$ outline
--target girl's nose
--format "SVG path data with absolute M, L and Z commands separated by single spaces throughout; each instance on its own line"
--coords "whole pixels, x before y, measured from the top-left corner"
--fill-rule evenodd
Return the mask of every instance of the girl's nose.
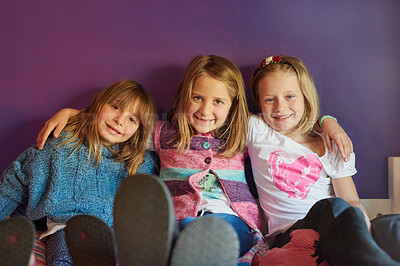
M 115 117 L 114 120 L 117 125 L 121 125 L 122 124 L 121 121 L 120 117 Z
M 211 111 L 211 105 L 207 103 L 203 103 L 200 109 L 202 115 L 208 115 Z
M 285 110 L 287 108 L 287 104 L 286 101 L 282 100 L 277 100 L 275 105 L 275 109 L 279 111 Z

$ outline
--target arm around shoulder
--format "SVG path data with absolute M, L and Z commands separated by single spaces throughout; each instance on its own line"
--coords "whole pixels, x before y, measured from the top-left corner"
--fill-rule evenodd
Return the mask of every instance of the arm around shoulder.
M 69 119 L 74 116 L 78 114 L 80 111 L 75 109 L 69 108 L 64 108 L 59 111 L 55 114 L 48 120 L 46 122 L 44 126 L 40 131 L 37 138 L 36 143 L 37 141 L 37 146 L 40 150 L 43 149 L 44 145 L 52 131 L 54 130 L 53 135 L 56 139 L 58 137 L 61 132 L 65 127 L 67 124 Z
M 329 153 L 332 152 L 333 148 L 332 142 L 335 142 L 341 155 L 346 162 L 350 159 L 350 155 L 353 151 L 353 145 L 351 140 L 347 134 L 337 121 L 337 119 L 331 116 L 321 116 L 318 120 L 314 127 L 315 130 L 321 133 L 322 130 Z

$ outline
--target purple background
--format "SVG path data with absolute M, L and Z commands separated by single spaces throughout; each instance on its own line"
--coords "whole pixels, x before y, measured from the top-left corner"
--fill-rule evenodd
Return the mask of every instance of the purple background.
M 266 56 L 280 53 L 297 56 L 303 59 L 313 76 L 320 94 L 322 113 L 335 115 L 354 141 L 358 173 L 354 177 L 360 196 L 364 198 L 384 198 L 388 196 L 387 175 L 387 156 L 400 156 L 400 77 L 399 73 L 400 53 L 400 0 L 371 1 L 367 0 L 335 1 L 308 0 L 258 1 L 184 1 L 172 0 L 139 1 L 71 0 L 65 1 L 43 0 L 30 1 L 14 0 L 2 0 L 0 4 L 0 169 L 1 173 L 25 149 L 34 144 L 38 132 L 48 118 L 62 107 L 81 108 L 89 104 L 95 93 L 113 83 L 125 78 L 135 79 L 144 85 L 151 93 L 165 116 L 186 66 L 196 54 L 217 54 L 231 59 L 241 70 L 248 85 L 252 70 Z

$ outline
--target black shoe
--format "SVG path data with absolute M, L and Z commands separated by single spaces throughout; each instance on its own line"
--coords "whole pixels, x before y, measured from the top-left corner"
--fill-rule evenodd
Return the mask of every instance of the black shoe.
M 371 221 L 371 232 L 374 239 L 382 249 L 390 255 L 395 261 L 400 261 L 400 214 L 388 214 L 386 215 L 382 215 L 378 217 Z
M 239 241 L 237 234 L 231 225 L 227 222 L 220 218 L 206 215 L 195 220 L 182 230 L 175 244 L 171 256 L 171 265 L 174 266 L 180 265 L 184 266 L 199 265 L 227 266 L 232 265 L 232 266 L 237 265 L 237 260 L 239 256 L 239 252 L 240 248 Z
M 166 185 L 156 177 L 143 174 L 138 174 L 126 178 L 121 184 L 116 195 L 114 207 L 114 229 L 117 243 L 119 263 L 120 266 L 131 265 L 167 265 L 168 263 L 176 225 L 175 215 L 171 195 Z
M 1 258 L 0 263 L 3 265 L 9 265 L 24 266 L 28 265 L 31 255 L 34 243 L 35 231 L 34 223 L 27 218 L 23 216 L 15 216 L 0 222 L 0 250 Z
M 400 264 L 395 261 L 385 252 L 380 248 L 374 240 L 366 225 L 363 213 L 360 209 L 353 207 L 349 207 L 338 216 L 329 226 L 326 235 L 320 237 L 317 249 L 323 257 L 331 266 L 356 265 L 383 265 L 387 266 L 392 265 L 400 265 Z
M 78 215 L 68 220 L 65 230 L 66 242 L 74 265 L 78 266 L 82 265 L 115 266 L 117 257 L 115 239 L 112 229 L 103 221 L 93 216 L 87 215 Z

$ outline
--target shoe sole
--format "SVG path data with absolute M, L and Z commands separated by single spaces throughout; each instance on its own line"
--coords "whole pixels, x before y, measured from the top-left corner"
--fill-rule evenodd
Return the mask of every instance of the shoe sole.
M 82 265 L 115 266 L 117 257 L 115 239 L 112 229 L 103 221 L 93 216 L 87 215 L 78 215 L 68 220 L 65 230 L 66 240 L 67 244 L 73 263 L 78 266 Z
M 35 228 L 33 223 L 27 218 L 23 216 L 16 216 L 0 222 L 0 243 L 1 265 L 9 265 L 24 266 L 28 265 L 31 255 L 34 243 Z
M 174 231 L 176 227 L 176 223 L 173 205 L 169 190 L 165 184 L 156 177 L 143 174 L 137 174 L 124 179 L 117 191 L 114 206 L 114 227 L 118 250 L 118 260 L 120 266 L 131 265 L 167 265 L 172 244 Z
M 171 256 L 171 265 L 174 266 L 209 265 L 218 266 L 237 265 L 237 260 L 239 256 L 239 248 L 240 250 L 239 240 L 237 234 L 231 225 L 222 219 L 215 217 L 206 215 L 197 219 L 184 228 L 177 240 L 174 246 Z

